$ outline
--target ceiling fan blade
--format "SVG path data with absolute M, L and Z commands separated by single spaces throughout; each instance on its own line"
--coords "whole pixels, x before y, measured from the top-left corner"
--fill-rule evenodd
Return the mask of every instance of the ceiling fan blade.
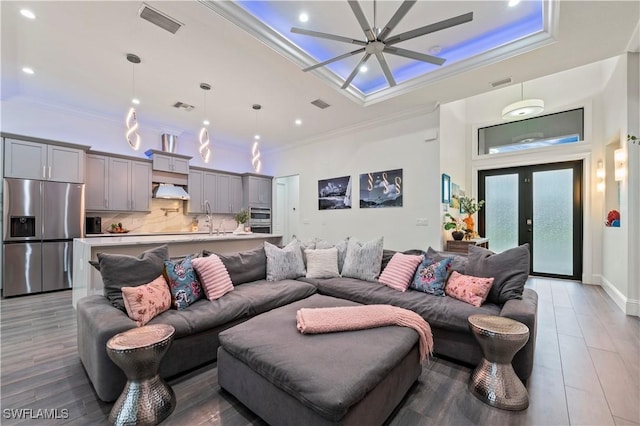
M 432 24 L 419 28 L 391 37 L 384 41 L 385 45 L 389 45 L 408 40 L 431 33 L 465 23 L 469 22 L 473 20 L 473 11 L 468 13 L 451 18 Z
M 385 46 L 384 51 L 391 54 L 421 61 L 437 65 L 442 65 L 446 60 L 446 59 L 433 56 L 409 50 L 391 46 Z
M 358 21 L 364 33 L 369 41 L 376 41 L 376 36 L 363 11 L 357 0 L 347 0 Z
M 393 16 L 382 30 L 378 36 L 378 39 L 384 41 L 385 37 L 391 32 L 404 17 L 417 1 L 418 0 L 405 0 L 398 9 Z
M 294 33 L 333 40 L 338 41 L 364 46 L 368 43 L 363 41 L 353 39 L 346 37 L 315 31 L 300 28 L 292 27 L 290 32 Z
M 376 57 L 388 82 L 389 86 L 392 87 L 396 85 L 396 83 L 392 73 L 382 53 L 375 53 Z
M 320 63 L 314 65 L 303 69 L 304 72 L 310 71 L 314 69 L 318 68 L 345 58 L 352 56 L 359 53 L 363 53 L 365 50 L 365 48 L 361 48 L 355 50 L 336 57 L 330 59 Z
M 369 58 L 372 54 L 366 53 L 360 61 L 353 70 L 352 72 L 341 87 L 342 89 L 346 89 L 351 83 L 351 82 L 355 77 L 358 73 L 361 66 L 366 63 Z

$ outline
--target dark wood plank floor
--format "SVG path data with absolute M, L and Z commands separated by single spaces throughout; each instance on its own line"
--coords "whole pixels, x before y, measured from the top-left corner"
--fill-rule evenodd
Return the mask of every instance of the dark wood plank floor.
M 532 278 L 527 285 L 539 293 L 539 325 L 533 374 L 527 385 L 530 396 L 530 406 L 526 411 L 513 413 L 489 407 L 469 394 L 467 384 L 471 368 L 434 357 L 424 368 L 422 375 L 388 423 L 396 425 L 640 425 L 640 321 L 635 317 L 625 316 L 599 287 L 564 281 Z M 75 312 L 71 305 L 71 291 L 53 293 L 0 300 L 0 389 L 1 423 L 5 425 L 22 424 L 61 424 L 90 425 L 105 424 L 111 405 L 98 400 L 86 376 L 77 354 Z M 221 424 L 226 425 L 264 424 L 230 395 L 220 389 L 217 383 L 217 369 L 215 363 L 170 381 L 178 400 L 177 409 L 165 423 L 171 425 Z M 34 417 L 45 414 L 37 410 L 48 410 L 46 414 L 60 417 L 44 421 L 12 418 L 19 413 Z

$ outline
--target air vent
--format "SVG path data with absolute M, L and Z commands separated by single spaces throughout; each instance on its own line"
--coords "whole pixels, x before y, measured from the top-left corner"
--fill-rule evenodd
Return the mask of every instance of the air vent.
M 503 78 L 503 79 L 492 82 L 490 82 L 490 86 L 493 88 L 507 84 L 512 82 L 512 78 L 510 77 L 506 77 L 508 78 Z
M 195 107 L 192 105 L 178 101 L 172 106 L 175 107 L 175 108 L 187 111 L 192 111 Z
M 139 15 L 140 17 L 161 28 L 174 34 L 178 31 L 183 24 L 176 20 L 144 3 L 139 11 Z
M 311 104 L 321 109 L 324 109 L 329 107 L 330 105 L 324 101 L 320 99 L 317 99 L 313 101 L 312 100 Z

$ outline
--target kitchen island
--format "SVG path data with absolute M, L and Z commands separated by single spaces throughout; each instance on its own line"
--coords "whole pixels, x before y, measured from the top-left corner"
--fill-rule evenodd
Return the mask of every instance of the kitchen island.
M 123 234 L 116 236 L 112 235 L 100 237 L 76 238 L 73 243 L 73 287 L 72 294 L 73 306 L 75 307 L 78 300 L 88 295 L 103 294 L 103 284 L 100 272 L 89 264 L 89 260 L 97 260 L 97 253 L 124 254 L 137 256 L 144 251 L 167 243 L 170 256 L 182 256 L 200 252 L 204 249 L 214 252 L 224 254 L 253 249 L 262 245 L 266 241 L 277 245 L 281 243 L 282 236 L 275 234 L 234 234 L 228 233 L 219 235 L 195 232 L 196 233 L 184 233 L 148 235 Z

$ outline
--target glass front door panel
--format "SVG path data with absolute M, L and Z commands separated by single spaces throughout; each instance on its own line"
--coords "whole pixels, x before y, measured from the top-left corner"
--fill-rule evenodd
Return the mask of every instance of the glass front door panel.
M 573 275 L 573 169 L 562 169 L 536 172 L 532 172 L 533 212 L 532 224 L 533 240 L 533 272 L 562 275 Z
M 485 207 L 486 227 L 485 233 L 490 242 L 491 250 L 495 252 L 501 252 L 510 248 L 518 246 L 518 174 L 504 174 L 506 175 L 487 176 L 485 183 L 485 197 L 486 203 Z

